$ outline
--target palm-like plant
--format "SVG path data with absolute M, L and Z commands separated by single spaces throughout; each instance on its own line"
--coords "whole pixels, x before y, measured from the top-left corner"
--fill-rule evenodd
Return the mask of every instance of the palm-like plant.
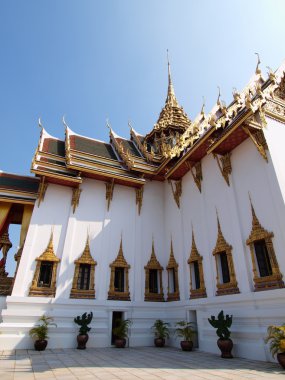
M 192 339 L 196 331 L 193 327 L 194 323 L 192 322 L 188 322 L 183 320 L 178 322 L 177 321 L 176 326 L 175 333 L 177 337 L 182 337 L 184 341 L 192 341 Z
M 46 340 L 48 337 L 48 330 L 49 326 L 57 326 L 54 322 L 53 324 L 53 319 L 54 318 L 43 315 L 44 316 L 40 317 L 38 321 L 41 323 L 37 325 L 31 329 L 30 328 L 29 334 L 31 337 L 37 340 Z
M 153 332 L 155 333 L 155 337 L 161 339 L 169 338 L 169 323 L 167 323 L 159 319 L 157 319 L 152 327 Z
M 270 346 L 270 351 L 273 357 L 274 357 L 279 353 L 285 353 L 285 324 L 281 325 L 283 326 L 275 326 L 273 325 L 268 327 L 267 331 L 268 335 L 265 339 L 265 343 L 269 342 Z
M 132 323 L 133 322 L 129 319 L 121 320 L 123 319 L 118 319 L 115 321 L 116 327 L 113 328 L 113 334 L 119 339 L 124 339 L 128 337 L 128 330 Z

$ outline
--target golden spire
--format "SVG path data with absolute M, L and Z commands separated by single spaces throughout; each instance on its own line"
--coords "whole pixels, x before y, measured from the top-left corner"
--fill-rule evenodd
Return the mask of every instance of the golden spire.
M 171 105 L 177 106 L 178 105 L 177 100 L 175 96 L 174 88 L 172 82 L 170 65 L 169 56 L 168 48 L 167 50 L 167 54 L 168 70 L 168 89 L 166 103 L 170 104 Z

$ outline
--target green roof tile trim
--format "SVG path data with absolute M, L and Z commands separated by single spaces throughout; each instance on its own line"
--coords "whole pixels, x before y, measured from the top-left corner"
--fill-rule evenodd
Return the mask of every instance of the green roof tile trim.
M 38 192 L 39 182 L 37 179 L 32 178 L 30 179 L 19 176 L 18 179 L 16 176 L 3 173 L 0 173 L 0 188 L 11 189 L 21 191 L 32 192 L 36 193 Z
M 50 139 L 52 138 L 47 138 L 44 140 L 43 147 L 43 151 L 52 154 L 57 155 L 63 157 L 65 157 L 65 142 L 60 140 Z
M 125 150 L 129 150 L 132 155 L 138 157 L 142 158 L 141 157 L 141 156 L 138 151 L 133 142 L 128 140 L 120 139 Z
M 110 159 L 117 160 L 117 158 L 110 144 L 105 143 L 80 137 L 81 136 L 72 136 L 70 137 L 71 143 L 71 148 L 76 150 L 79 151 L 99 156 Z

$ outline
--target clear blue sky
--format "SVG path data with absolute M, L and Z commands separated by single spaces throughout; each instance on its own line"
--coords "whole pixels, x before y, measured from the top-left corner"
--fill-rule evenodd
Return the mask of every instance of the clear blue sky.
M 117 0 L 0 0 L 0 47 L 1 51 L 0 70 L 0 170 L 22 174 L 29 174 L 31 162 L 38 140 L 40 130 L 37 126 L 37 121 L 40 116 L 44 126 L 51 135 L 64 138 L 64 130 L 61 120 L 64 114 L 71 129 L 78 133 L 103 140 L 108 140 L 108 132 L 105 123 L 107 116 L 115 132 L 125 137 L 129 135 L 128 120 L 132 121 L 133 127 L 142 134 L 151 130 L 165 101 L 167 86 L 166 48 L 170 51 L 173 80 L 177 98 L 190 117 L 194 118 L 201 108 L 202 96 L 206 97 L 206 111 L 210 111 L 217 98 L 217 85 L 221 87 L 222 99 L 228 103 L 231 99 L 232 88 L 242 89 L 254 72 L 256 64 L 255 52 L 259 52 L 262 60 L 261 68 L 266 73 L 266 65 L 276 69 L 285 57 L 285 0 L 279 0 Z

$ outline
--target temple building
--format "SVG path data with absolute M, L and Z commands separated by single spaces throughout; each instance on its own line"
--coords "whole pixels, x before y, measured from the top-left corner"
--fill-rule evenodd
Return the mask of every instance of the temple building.
M 130 125 L 130 138 L 118 136 L 110 126 L 110 141 L 104 142 L 75 133 L 64 121 L 65 140 L 51 136 L 41 125 L 41 133 L 31 168 L 33 178 L 0 172 L 0 247 L 2 254 L 0 265 L 0 304 L 1 310 L 0 349 L 30 348 L 33 344 L 28 332 L 42 314 L 53 316 L 58 327 L 50 330 L 49 348 L 76 347 L 77 326 L 72 322 L 75 316 L 92 311 L 94 315 L 88 347 L 107 347 L 112 345 L 112 324 L 116 317 L 132 319 L 129 346 L 153 346 L 153 334 L 150 328 L 158 318 L 170 323 L 171 329 L 182 319 L 195 322 L 198 330 L 196 346 L 203 351 L 218 352 L 215 332 L 206 319 L 222 311 L 233 315 L 232 336 L 234 343 L 234 355 L 261 360 L 270 360 L 270 353 L 263 340 L 268 324 L 284 324 L 285 306 L 284 276 L 285 272 L 285 173 L 284 169 L 285 155 L 285 64 L 264 78 L 258 65 L 247 86 L 240 92 L 234 91 L 231 103 L 227 106 L 219 97 L 208 116 L 203 110 L 191 121 L 176 98 L 168 63 L 168 85 L 166 101 L 153 128 L 145 135 L 140 134 Z M 8 276 L 5 266 L 7 257 L 12 251 L 8 231 L 11 224 L 21 224 L 19 248 L 15 255 L 17 264 L 15 276 Z M 168 345 L 179 345 L 172 334 Z

